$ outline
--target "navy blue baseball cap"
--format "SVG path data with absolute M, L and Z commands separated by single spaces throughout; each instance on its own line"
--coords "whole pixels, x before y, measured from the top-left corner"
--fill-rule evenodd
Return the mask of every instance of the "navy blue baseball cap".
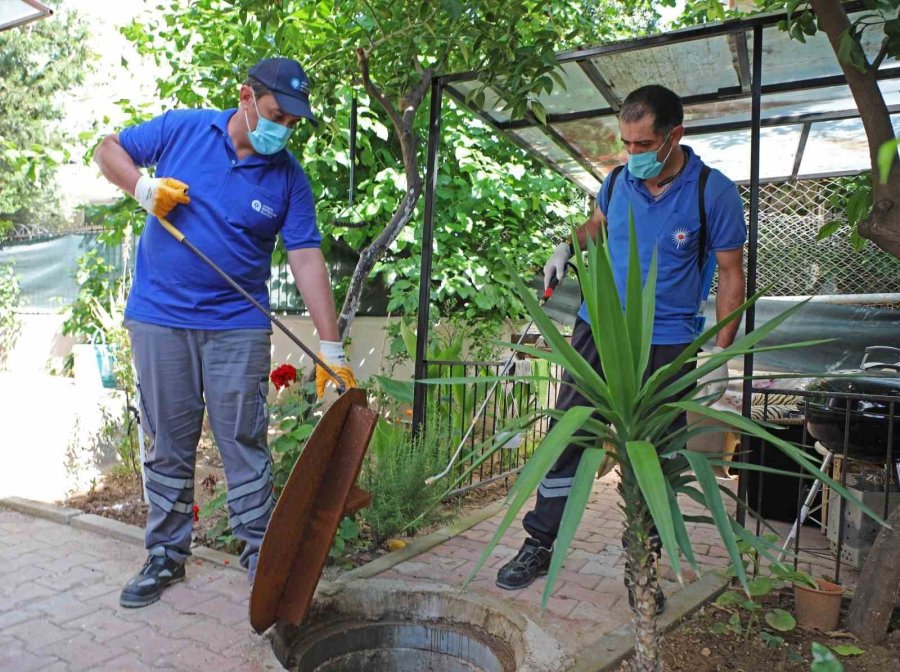
M 298 62 L 288 58 L 277 57 L 264 59 L 260 61 L 250 69 L 248 74 L 269 89 L 284 112 L 291 115 L 307 118 L 316 126 L 317 122 L 312 112 L 309 103 L 310 86 L 308 77 Z

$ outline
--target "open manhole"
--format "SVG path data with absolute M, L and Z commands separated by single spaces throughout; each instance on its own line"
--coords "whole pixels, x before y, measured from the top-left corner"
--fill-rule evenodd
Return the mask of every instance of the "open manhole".
M 295 672 L 358 672 L 362 670 L 436 672 L 515 672 L 514 654 L 509 646 L 483 632 L 467 631 L 446 625 L 403 622 L 382 622 L 378 623 L 337 623 L 327 632 L 317 632 L 314 640 L 305 644 L 300 651 L 295 649 L 295 663 L 290 669 Z
M 280 622 L 269 634 L 277 657 L 284 667 L 292 672 L 540 672 L 565 669 L 557 642 L 524 616 L 492 598 L 460 594 L 455 590 L 427 584 L 417 588 L 406 581 L 367 580 L 320 591 L 306 620 L 299 627 Z

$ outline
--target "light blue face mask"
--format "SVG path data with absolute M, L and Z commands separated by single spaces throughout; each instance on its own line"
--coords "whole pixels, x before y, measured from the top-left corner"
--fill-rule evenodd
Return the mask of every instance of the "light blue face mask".
M 639 179 L 647 179 L 656 177 L 660 174 L 674 147 L 674 142 L 670 147 L 669 151 L 666 156 L 661 162 L 658 158 L 658 153 L 659 149 L 630 155 L 628 157 L 628 171 L 635 177 Z M 672 132 L 670 132 L 663 144 L 670 138 Z
M 270 120 L 260 114 L 254 92 L 253 99 L 258 117 L 256 130 L 250 130 L 246 109 L 244 110 L 248 131 L 248 139 L 256 152 L 263 155 L 271 155 L 277 153 L 285 147 L 293 129 L 287 127 Z

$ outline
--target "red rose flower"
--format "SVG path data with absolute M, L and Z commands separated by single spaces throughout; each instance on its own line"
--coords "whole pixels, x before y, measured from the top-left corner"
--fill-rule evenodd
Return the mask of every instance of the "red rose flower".
M 198 505 L 194 504 L 193 507 L 193 521 L 198 523 L 199 519 L 199 512 L 200 510 Z
M 272 371 L 270 375 L 270 379 L 276 389 L 281 389 L 290 385 L 291 383 L 296 382 L 297 376 L 297 372 L 296 368 L 289 364 L 283 364 Z

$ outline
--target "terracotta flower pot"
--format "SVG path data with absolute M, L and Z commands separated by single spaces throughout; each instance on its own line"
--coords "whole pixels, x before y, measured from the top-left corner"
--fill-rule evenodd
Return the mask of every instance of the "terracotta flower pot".
M 794 582 L 795 614 L 798 625 L 825 631 L 831 631 L 837 629 L 844 587 L 817 577 L 818 590 Z

